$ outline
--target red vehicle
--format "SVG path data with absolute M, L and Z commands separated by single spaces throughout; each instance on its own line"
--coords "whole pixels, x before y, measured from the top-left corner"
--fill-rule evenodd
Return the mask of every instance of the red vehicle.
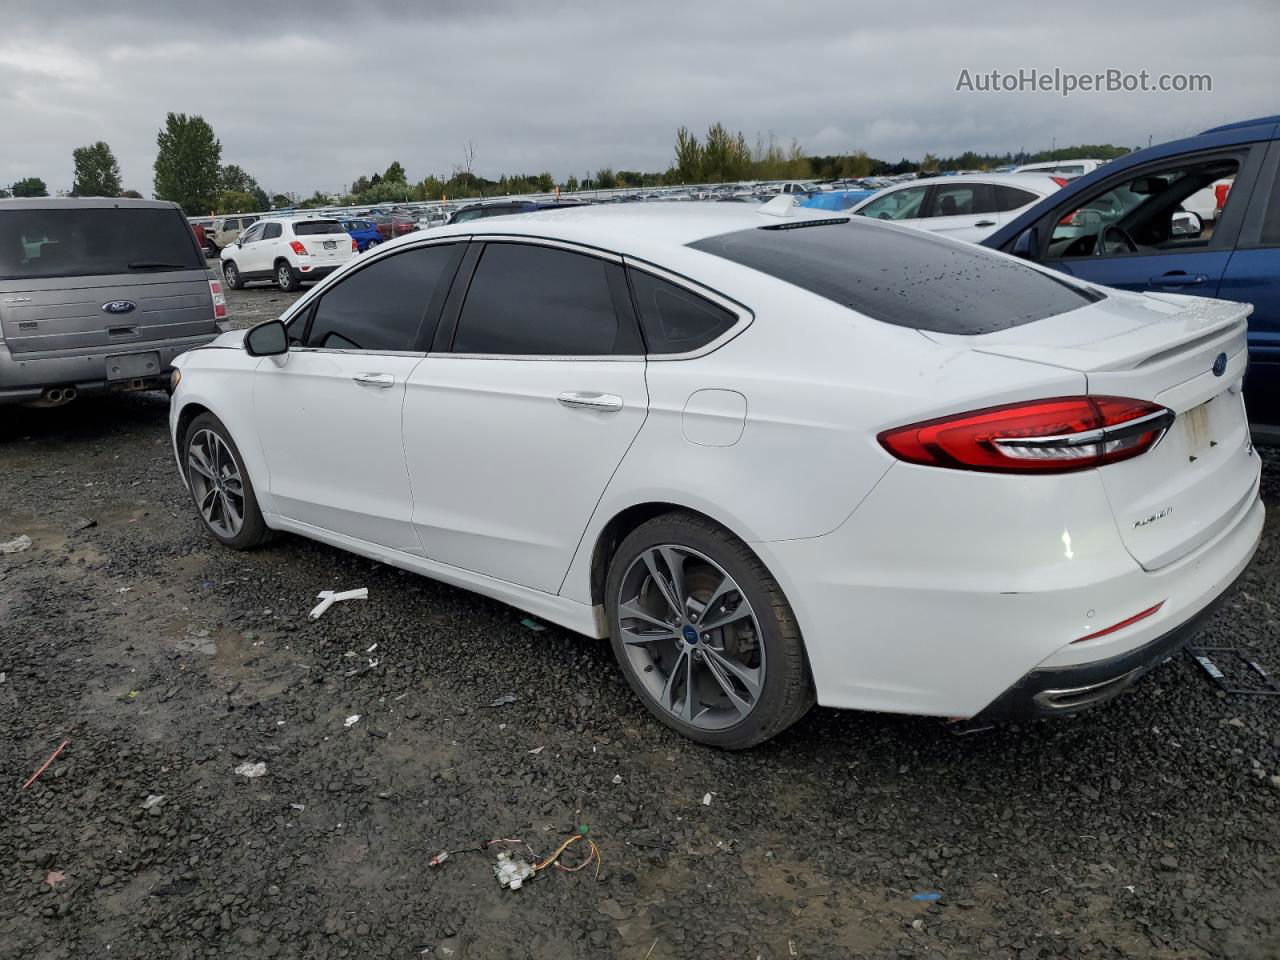
M 207 252 L 209 248 L 207 244 L 205 231 L 203 226 L 197 222 L 191 225 L 198 244 L 201 249 Z
M 416 221 L 406 215 L 398 214 L 387 216 L 373 217 L 377 229 L 384 241 L 413 232 L 417 229 Z

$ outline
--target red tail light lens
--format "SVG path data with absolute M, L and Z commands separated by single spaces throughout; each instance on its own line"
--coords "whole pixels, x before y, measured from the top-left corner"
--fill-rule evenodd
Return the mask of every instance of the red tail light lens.
M 354 253 L 358 252 L 358 244 L 354 237 L 351 241 L 351 251 Z
M 1054 181 L 1060 188 L 1064 187 L 1070 182 L 1068 178 L 1065 178 L 1057 176 L 1051 176 L 1050 179 Z
M 299 240 L 294 240 L 290 242 L 290 246 L 294 253 L 300 256 L 307 256 L 308 252 L 305 246 Z
M 1016 473 L 1062 473 L 1092 468 L 1138 456 L 1156 445 L 1175 418 L 1171 410 L 1145 401 L 1102 396 L 1055 398 L 988 408 L 914 424 L 882 432 L 877 439 L 895 458 L 916 464 L 989 472 Z
M 220 281 L 214 280 L 209 280 L 209 287 L 213 305 L 213 313 L 214 319 L 225 319 L 228 313 L 225 294 L 222 289 Z

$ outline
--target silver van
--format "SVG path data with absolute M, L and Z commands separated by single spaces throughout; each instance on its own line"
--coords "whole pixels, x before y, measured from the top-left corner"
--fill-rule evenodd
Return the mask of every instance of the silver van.
M 167 388 L 173 357 L 230 330 L 220 277 L 209 269 L 186 217 L 175 203 L 123 198 L 35 198 L 0 200 L 0 404 L 62 405 L 81 395 L 113 391 Z

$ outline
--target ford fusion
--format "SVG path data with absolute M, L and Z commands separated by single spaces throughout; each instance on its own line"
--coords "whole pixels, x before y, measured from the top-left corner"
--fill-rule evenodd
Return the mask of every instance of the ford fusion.
M 813 705 L 953 717 L 1062 715 L 1111 698 L 1183 644 L 1252 558 L 1263 523 L 1257 460 L 1242 403 L 1247 305 L 1159 293 L 1140 295 L 1094 286 L 973 246 L 891 224 L 729 204 L 615 205 L 484 220 L 402 237 L 346 265 L 291 306 L 281 319 L 227 334 L 178 358 L 170 422 L 180 472 L 209 533 L 229 547 L 246 550 L 285 530 L 499 599 L 569 629 L 609 641 L 638 699 L 662 722 L 696 741 L 743 749 L 780 733 Z

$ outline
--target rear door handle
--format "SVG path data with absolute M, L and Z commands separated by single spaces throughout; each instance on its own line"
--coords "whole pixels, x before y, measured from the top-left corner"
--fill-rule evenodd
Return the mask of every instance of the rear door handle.
M 974 226 L 979 227 L 987 227 L 995 225 L 996 221 L 986 220 L 975 222 Z
M 1182 273 L 1170 273 L 1149 278 L 1149 284 L 1153 286 L 1189 286 L 1201 284 L 1208 279 L 1206 275 L 1197 275 Z
M 353 376 L 352 379 L 359 384 L 365 386 L 371 386 L 381 388 L 388 388 L 394 385 L 394 376 L 384 373 L 361 373 Z
M 622 411 L 623 406 L 623 399 L 616 395 L 593 392 L 566 392 L 558 395 L 558 402 L 566 407 L 593 410 L 606 413 Z

